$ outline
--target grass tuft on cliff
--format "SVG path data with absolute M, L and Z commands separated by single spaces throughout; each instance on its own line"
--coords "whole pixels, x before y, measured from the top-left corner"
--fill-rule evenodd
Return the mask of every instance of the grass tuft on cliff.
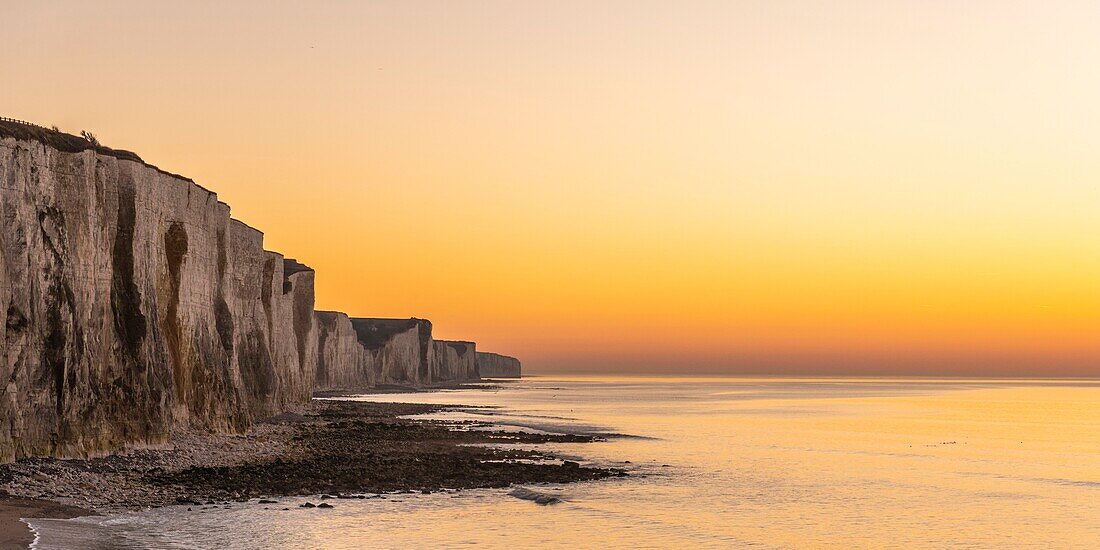
M 138 162 L 167 175 L 195 183 L 191 178 L 163 170 L 158 167 L 146 162 L 135 153 L 125 150 L 112 148 L 101 145 L 91 132 L 83 132 L 87 137 L 78 136 L 66 133 L 54 128 L 47 128 L 33 124 L 7 119 L 0 117 L 0 139 L 7 138 L 12 138 L 17 140 L 36 141 L 59 151 L 69 153 L 80 153 L 88 150 L 92 150 L 99 154 L 123 160 Z
M 38 126 L 5 120 L 0 120 L 0 138 L 8 137 L 20 140 L 34 140 L 64 152 L 77 153 L 87 150 L 93 150 L 100 154 L 126 160 L 145 163 L 138 155 L 130 151 L 113 149 L 81 136 L 74 135 Z

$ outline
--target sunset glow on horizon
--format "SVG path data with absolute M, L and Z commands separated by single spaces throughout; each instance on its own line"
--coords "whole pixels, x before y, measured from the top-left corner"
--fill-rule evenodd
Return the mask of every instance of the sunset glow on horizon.
M 172 7 L 135 2 L 4 2 L 0 17 L 33 23 L 9 29 L 1 59 L 0 114 L 74 132 L 90 129 L 107 146 L 134 151 L 151 164 L 192 178 L 230 205 L 234 216 L 265 233 L 265 246 L 317 269 L 317 308 L 370 317 L 422 317 L 432 320 L 437 338 L 476 340 L 479 349 L 517 356 L 529 373 L 575 371 L 721 373 L 1051 376 L 1100 376 L 1100 41 L 1095 36 L 1100 4 L 1089 2 L 446 2 L 193 3 Z

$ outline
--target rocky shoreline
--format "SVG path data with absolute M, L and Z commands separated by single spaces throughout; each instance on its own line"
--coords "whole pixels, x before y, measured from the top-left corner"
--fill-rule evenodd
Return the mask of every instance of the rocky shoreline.
M 461 409 L 455 406 L 315 400 L 300 413 L 286 413 L 256 424 L 244 435 L 196 433 L 174 434 L 170 445 L 157 449 L 138 449 L 99 458 L 81 459 L 29 458 L 0 466 L 0 489 L 12 499 L 35 499 L 100 513 L 178 505 L 197 507 L 236 505 L 245 503 L 273 505 L 286 496 L 315 496 L 319 501 L 340 498 L 384 498 L 385 493 L 501 487 L 527 483 L 566 483 L 627 475 L 621 470 L 582 466 L 539 451 L 511 448 L 506 444 L 535 444 L 555 442 L 589 442 L 598 439 L 590 436 L 541 434 L 493 430 L 483 423 L 450 424 L 404 416 Z

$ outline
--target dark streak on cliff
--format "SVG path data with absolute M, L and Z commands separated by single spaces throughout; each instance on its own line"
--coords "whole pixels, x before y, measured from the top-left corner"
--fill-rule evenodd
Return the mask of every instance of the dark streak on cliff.
M 308 335 L 312 328 L 314 306 L 314 302 L 312 293 L 307 293 L 299 292 L 294 294 L 293 307 L 293 325 L 297 341 L 297 347 L 300 371 L 304 374 L 306 372 L 307 358 Z
M 41 369 L 38 375 L 39 383 L 53 389 L 55 398 L 55 408 L 59 417 L 63 416 L 67 396 L 66 385 L 75 386 L 75 374 L 70 367 L 70 359 L 77 364 L 81 361 L 83 352 L 83 333 L 75 321 L 75 296 L 64 275 L 66 271 L 64 244 L 67 240 L 64 214 L 56 207 L 48 206 L 42 208 L 38 213 L 37 219 L 43 246 L 49 254 L 49 261 L 53 267 L 46 272 L 45 313 L 45 339 L 41 355 Z M 62 425 L 60 429 L 65 430 L 67 426 Z
M 180 285 L 180 271 L 188 249 L 188 237 L 185 229 L 180 222 L 172 222 L 164 237 L 164 245 L 169 275 L 169 294 L 166 306 L 166 316 L 163 321 L 167 344 L 172 363 L 175 367 L 173 372 L 175 385 L 178 389 L 184 386 L 183 373 L 180 367 L 183 363 L 183 352 L 181 348 L 181 339 L 178 313 Z
M 42 229 L 44 243 L 51 254 L 57 269 L 49 271 L 46 298 L 46 336 L 42 352 L 42 364 L 44 368 L 39 379 L 52 378 L 57 412 L 60 416 L 64 408 L 65 394 L 64 388 L 65 382 L 67 333 L 62 309 L 68 309 L 71 316 L 71 303 L 72 293 L 67 284 L 57 273 L 63 269 L 63 259 L 53 247 L 47 228 L 49 226 L 48 215 L 42 211 L 39 215 L 39 222 Z
M 28 326 L 28 320 L 19 309 L 13 301 L 7 308 L 6 317 L 6 328 L 8 331 L 13 333 L 22 331 L 24 329 Z
M 225 233 L 220 230 L 217 235 L 217 286 L 215 294 L 215 325 L 227 357 L 231 359 L 233 355 L 233 343 L 234 331 L 232 314 L 224 298 L 224 282 L 227 265 Z
M 140 309 L 140 295 L 134 280 L 134 262 L 133 249 L 134 231 L 136 216 L 134 183 L 128 176 L 120 180 L 118 200 L 118 222 L 112 254 L 113 258 L 111 301 L 116 330 L 127 358 L 138 369 L 145 369 L 144 362 L 138 360 L 141 344 L 146 334 L 145 318 Z
M 268 347 L 264 342 L 263 334 L 257 329 L 246 334 L 241 344 L 241 351 L 239 363 L 243 386 L 248 389 L 253 403 L 265 403 L 267 398 L 275 391 L 275 375 L 271 367 L 272 363 Z M 269 411 L 259 411 L 269 413 Z
M 270 339 L 269 344 L 270 349 L 274 349 L 275 341 L 274 326 L 273 315 L 274 315 L 272 298 L 273 294 L 272 286 L 273 282 L 276 257 L 269 255 L 265 260 L 263 265 L 262 276 L 261 298 L 267 323 L 268 333 Z
M 432 323 L 428 320 L 418 320 L 418 332 L 420 344 L 420 363 L 418 371 L 421 380 L 428 380 L 430 368 L 429 355 L 429 350 L 431 345 L 432 327 Z

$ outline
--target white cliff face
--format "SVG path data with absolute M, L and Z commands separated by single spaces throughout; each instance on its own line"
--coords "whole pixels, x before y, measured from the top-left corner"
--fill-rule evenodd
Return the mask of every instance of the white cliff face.
M 433 340 L 434 354 L 431 371 L 432 383 L 438 383 L 455 382 L 479 379 L 476 357 L 476 346 L 473 342 Z
M 374 354 L 363 348 L 348 316 L 342 312 L 316 311 L 318 331 L 318 355 L 316 363 L 315 390 L 340 390 L 368 388 L 377 385 L 381 372 L 380 367 L 376 366 Z
M 0 395 L 0 462 L 27 456 L 86 456 L 166 441 L 175 429 L 242 432 L 255 420 L 307 403 L 315 389 L 359 389 L 384 384 L 423 386 L 478 378 L 478 357 L 473 342 L 433 342 L 431 322 L 421 319 L 353 319 L 339 312 L 314 312 L 314 271 L 263 247 L 263 233 L 231 218 L 229 207 L 196 183 L 145 164 L 134 154 L 91 146 L 82 138 L 0 120 L 0 354 L 0 379 L 7 381 Z
M 0 311 L 6 319 L 0 332 L 0 375 L 8 381 L 0 400 L 0 461 L 31 455 L 80 456 L 137 444 L 163 442 L 176 427 L 241 432 L 256 418 L 308 400 L 314 379 L 316 331 L 313 325 L 313 273 L 307 268 L 285 276 L 282 258 L 262 250 L 262 234 L 229 217 L 229 208 L 212 193 L 181 177 L 170 175 L 142 163 L 91 151 L 63 152 L 34 140 L 0 139 Z
M 316 386 L 318 390 L 361 389 L 378 385 L 427 386 L 479 379 L 478 356 L 474 342 L 431 340 L 431 322 L 420 319 L 384 319 L 350 318 L 339 312 L 316 312 L 319 340 Z
M 386 319 L 352 318 L 351 322 L 356 333 L 359 344 L 372 356 L 378 384 L 421 386 L 429 384 L 429 367 L 432 352 L 431 337 L 432 326 L 430 321 L 415 318 L 407 319 Z
M 262 289 L 270 293 L 260 295 L 263 305 L 264 319 L 268 324 L 267 336 L 268 340 L 267 348 L 272 355 L 272 364 L 287 367 L 274 369 L 276 381 L 271 399 L 259 399 L 261 403 L 271 402 L 271 413 L 262 416 L 268 416 L 308 401 L 312 395 L 317 361 L 318 331 L 314 313 L 314 293 L 315 275 L 314 271 L 292 259 L 285 259 L 279 254 L 265 251 L 265 258 Z
M 476 353 L 478 368 L 478 372 L 481 377 L 494 378 L 521 378 L 521 365 L 519 360 L 513 357 L 498 354 L 489 352 L 479 352 Z

